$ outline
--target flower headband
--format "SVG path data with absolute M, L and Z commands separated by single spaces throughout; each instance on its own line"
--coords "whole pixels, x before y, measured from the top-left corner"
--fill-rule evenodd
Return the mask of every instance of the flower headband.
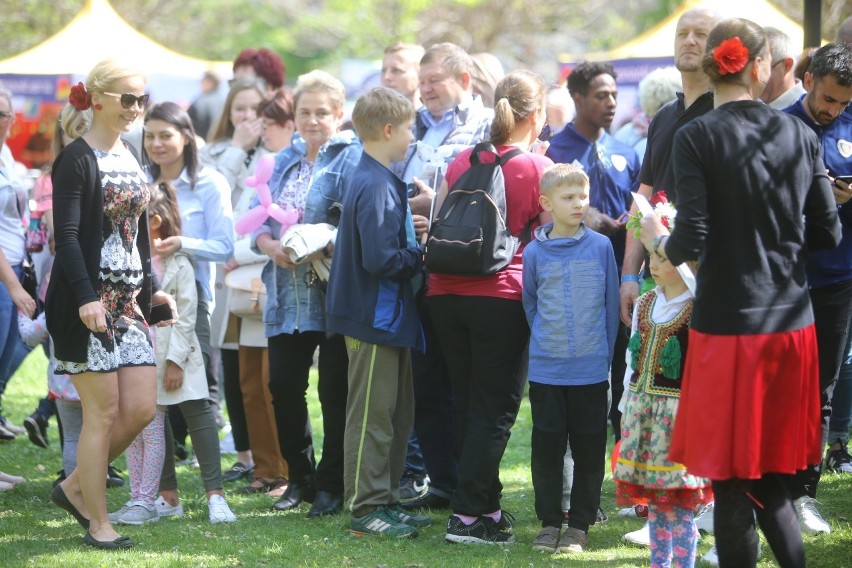
M 654 207 L 654 214 L 659 217 L 662 223 L 670 232 L 674 230 L 675 219 L 677 212 L 673 204 L 668 201 L 665 191 L 661 190 L 653 194 L 650 200 L 650 204 Z M 639 238 L 640 231 L 643 214 L 637 210 L 637 212 L 631 215 L 626 225 L 626 230 L 633 230 L 635 238 Z
M 737 35 L 722 42 L 713 50 L 713 58 L 717 64 L 720 75 L 724 75 L 737 73 L 743 70 L 749 61 L 749 51 Z
M 91 94 L 86 90 L 85 86 L 81 81 L 78 84 L 71 87 L 69 98 L 69 103 L 78 110 L 83 111 L 89 109 L 92 103 Z

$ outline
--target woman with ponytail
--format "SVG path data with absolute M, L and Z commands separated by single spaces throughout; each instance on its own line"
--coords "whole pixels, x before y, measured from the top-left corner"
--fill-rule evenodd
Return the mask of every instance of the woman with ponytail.
M 493 275 L 472 277 L 431 274 L 428 283 L 431 313 L 448 369 L 456 401 L 459 432 L 459 460 L 458 485 L 451 501 L 453 512 L 449 522 L 446 539 L 454 542 L 513 543 L 515 538 L 507 531 L 512 525 L 500 506 L 502 487 L 499 478 L 499 467 L 522 397 L 525 379 L 520 367 L 529 332 L 521 300 L 523 241 L 510 264 Z M 495 116 L 491 128 L 491 142 L 501 157 L 516 149 L 522 150 L 502 165 L 505 183 L 507 226 L 516 237 L 531 233 L 542 221 L 548 221 L 539 202 L 539 181 L 545 168 L 552 165 L 551 159 L 529 151 L 544 124 L 547 88 L 542 79 L 529 71 L 518 71 L 504 77 L 495 89 Z M 441 195 L 470 167 L 472 148 L 462 152 L 448 167 Z M 479 158 L 493 160 L 495 155 L 482 152 Z
M 673 159 L 678 197 L 677 224 L 670 237 L 655 215 L 642 219 L 641 239 L 647 248 L 674 265 L 701 257 L 682 390 L 668 459 L 686 466 L 690 474 L 711 479 L 715 498 L 715 534 L 720 566 L 756 566 L 758 550 L 755 516 L 781 567 L 804 567 L 805 557 L 799 525 L 786 484 L 792 474 L 821 459 L 817 346 L 805 271 L 805 251 L 836 246 L 841 234 L 835 203 L 821 156 L 819 140 L 802 121 L 774 110 L 757 100 L 769 77 L 772 64 L 764 30 L 749 20 L 731 19 L 719 23 L 709 34 L 703 66 L 715 89 L 714 110 L 681 128 L 674 138 Z

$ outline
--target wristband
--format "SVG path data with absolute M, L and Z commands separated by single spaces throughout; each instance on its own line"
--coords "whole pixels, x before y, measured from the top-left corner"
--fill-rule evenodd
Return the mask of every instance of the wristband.
M 630 282 L 634 282 L 638 284 L 640 281 L 639 277 L 636 275 L 631 275 L 627 274 L 629 275 L 622 275 L 621 278 L 621 283 Z

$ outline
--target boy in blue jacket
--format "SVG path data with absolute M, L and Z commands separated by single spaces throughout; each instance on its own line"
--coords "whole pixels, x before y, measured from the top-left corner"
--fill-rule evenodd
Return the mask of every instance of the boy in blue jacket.
M 403 159 L 412 140 L 413 107 L 408 100 L 388 88 L 378 87 L 358 98 L 351 118 L 363 145 L 363 154 L 357 169 L 347 183 L 327 293 L 327 331 L 344 335 L 349 357 L 349 387 L 344 444 L 344 500 L 351 514 L 349 531 L 356 537 L 370 534 L 401 538 L 418 536 L 417 529 L 431 524 L 431 518 L 404 512 L 399 505 L 399 482 L 403 471 L 407 442 L 413 424 L 414 406 L 410 349 L 422 345 L 421 327 L 415 306 L 411 279 L 423 269 L 422 250 L 416 243 L 413 225 L 407 203 L 406 184 L 389 170 L 390 163 Z
M 526 247 L 523 257 L 523 303 L 531 330 L 528 379 L 533 424 L 531 462 L 536 514 L 543 526 L 533 545 L 536 550 L 551 552 L 580 552 L 588 547 L 588 527 L 594 523 L 599 504 L 605 462 L 608 403 L 608 378 L 619 321 L 619 278 L 612 246 L 608 238 L 587 228 L 582 221 L 589 207 L 589 179 L 581 169 L 566 164 L 558 164 L 547 169 L 541 180 L 540 201 L 545 211 L 551 212 L 554 222 L 536 229 L 534 240 Z M 568 528 L 561 530 L 563 520 L 561 506 L 564 455 L 569 442 L 574 461 L 574 476 Z

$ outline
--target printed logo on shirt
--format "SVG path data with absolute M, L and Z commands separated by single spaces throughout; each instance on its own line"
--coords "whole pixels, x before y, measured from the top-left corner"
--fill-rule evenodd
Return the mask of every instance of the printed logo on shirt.
M 619 172 L 623 172 L 627 165 L 627 161 L 625 157 L 617 154 L 613 154 L 610 158 L 611 162 Z
M 837 147 L 838 151 L 842 157 L 848 159 L 852 154 L 852 142 L 842 139 L 838 139 L 837 143 Z
M 580 169 L 583 170 L 585 169 L 583 165 L 576 159 L 571 163 L 571 165 Z

